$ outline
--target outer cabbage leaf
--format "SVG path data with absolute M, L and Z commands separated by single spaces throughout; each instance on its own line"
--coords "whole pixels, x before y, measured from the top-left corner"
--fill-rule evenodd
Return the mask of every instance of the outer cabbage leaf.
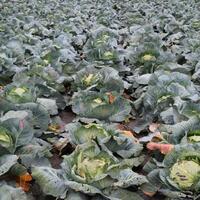
M 17 163 L 18 157 L 15 155 L 4 155 L 0 157 L 0 176 L 4 174 L 9 171 L 11 167 Z
M 77 192 L 69 191 L 67 194 L 67 198 L 66 196 L 65 200 L 69 200 L 73 199 L 78 200 L 87 200 L 88 199 L 87 196 L 79 192 Z
M 31 113 L 28 112 L 23 110 L 22 111 L 18 110 L 20 111 L 15 111 L 11 110 L 7 112 L 0 118 L 0 121 L 4 121 L 8 119 L 17 118 L 21 120 L 27 119 L 27 118 L 31 116 L 32 117 Z
M 194 116 L 194 117 L 189 118 L 187 121 L 182 121 L 176 124 L 172 125 L 164 125 L 160 126 L 159 130 L 161 131 L 164 137 L 170 143 L 176 144 L 183 143 L 187 143 L 191 142 L 189 138 L 191 136 L 192 132 L 199 129 L 199 123 L 200 119 L 199 118 Z M 197 134 L 192 134 L 195 135 Z
M 55 197 L 65 197 L 65 194 L 67 190 L 66 184 L 65 184 L 63 179 L 61 178 L 61 174 L 59 170 L 54 169 L 50 167 L 40 166 L 41 167 L 35 166 L 33 166 L 32 169 L 32 176 L 36 181 L 36 182 L 41 188 L 43 192 L 47 195 L 51 195 Z
M 196 139 L 198 143 L 198 131 L 200 128 L 199 124 L 200 118 L 199 113 L 200 109 L 198 104 L 196 103 L 188 102 L 184 102 L 182 106 L 180 107 L 179 112 L 182 116 L 183 115 L 186 119 L 179 122 L 175 124 L 171 125 L 161 125 L 159 129 L 164 132 L 163 134 L 167 140 L 171 143 L 178 144 L 181 142 L 182 143 L 186 143 L 195 142 Z
M 117 189 L 109 188 L 105 190 L 104 189 L 104 193 L 108 193 L 106 194 L 111 198 L 112 196 L 113 200 L 143 200 L 143 199 L 140 195 L 135 192 L 130 191 L 123 189 L 119 189 L 119 188 Z M 95 198 L 91 199 L 94 200 L 95 200 Z
M 12 199 L 19 200 L 29 200 L 28 196 L 23 191 L 22 189 L 13 187 L 14 186 L 11 186 L 4 182 L 1 182 L 0 185 L 0 198 L 3 200 L 14 200 Z
M 38 160 L 44 160 L 45 162 L 45 159 L 51 157 L 52 155 L 50 152 L 50 151 L 52 148 L 52 146 L 50 144 L 43 140 L 39 138 L 33 138 L 32 141 L 20 148 L 15 152 L 20 158 L 22 164 L 28 168 L 29 167 L 34 163 L 37 163 Z
M 52 99 L 44 98 L 37 98 L 37 103 L 38 103 L 44 107 L 45 107 L 45 108 L 48 112 L 50 115 L 57 115 L 58 113 L 58 108 L 56 104 L 56 101 Z

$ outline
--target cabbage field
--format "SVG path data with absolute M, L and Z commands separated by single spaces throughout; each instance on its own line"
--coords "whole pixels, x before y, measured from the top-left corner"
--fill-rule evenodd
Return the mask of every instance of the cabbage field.
M 200 200 L 200 1 L 195 0 L 77 0 L 0 0 L 0 200 Z

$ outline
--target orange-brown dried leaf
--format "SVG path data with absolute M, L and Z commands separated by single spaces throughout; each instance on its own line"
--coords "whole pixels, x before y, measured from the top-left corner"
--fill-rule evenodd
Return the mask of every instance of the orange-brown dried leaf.
M 161 152 L 159 153 L 165 154 L 165 155 L 169 153 L 174 149 L 174 145 L 170 144 L 160 144 L 152 142 L 149 142 L 147 145 L 147 149 L 152 150 L 158 150 Z
M 127 131 L 130 130 L 126 125 L 122 124 L 118 124 L 117 126 L 117 130 L 118 128 L 121 132 L 126 131 L 132 133 L 130 134 L 136 137 L 137 135 L 137 134 L 131 131 Z
M 22 191 L 28 192 L 30 189 L 30 181 L 32 181 L 32 177 L 27 171 L 27 173 L 17 177 L 16 182 L 17 187 L 20 187 L 24 190 Z
M 112 93 L 107 93 L 109 100 L 110 105 L 111 104 L 114 103 L 114 102 L 116 98 L 113 94 L 112 96 Z
M 127 136 L 129 137 L 133 137 L 133 135 L 131 131 L 129 131 L 123 130 L 122 133 Z
M 143 191 L 144 194 L 150 197 L 152 197 L 157 193 L 155 192 L 151 192 Z
M 135 135 L 130 131 L 123 130 L 122 132 L 121 130 L 122 134 L 123 134 L 131 138 L 132 138 L 134 143 L 139 143 L 139 140 L 133 136 Z

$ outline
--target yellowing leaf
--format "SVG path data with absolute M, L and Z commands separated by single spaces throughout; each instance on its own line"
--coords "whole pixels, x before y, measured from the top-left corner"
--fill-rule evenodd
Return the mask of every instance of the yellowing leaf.
M 12 137 L 9 135 L 8 130 L 2 127 L 0 127 L 0 142 L 1 146 L 6 147 L 7 148 L 11 146 L 13 142 Z
M 94 74 L 89 74 L 89 75 L 84 77 L 83 80 L 84 84 L 87 86 L 89 86 L 94 77 Z
M 51 131 L 55 133 L 60 133 L 60 125 L 56 124 L 52 124 L 48 126 L 48 131 Z
M 26 92 L 26 90 L 22 88 L 16 88 L 14 92 L 20 96 L 22 96 L 22 94 Z
M 155 61 L 156 59 L 156 57 L 150 54 L 147 54 L 145 55 L 141 58 L 145 61 Z
M 103 101 L 99 98 L 95 99 L 93 101 L 98 104 L 101 104 Z

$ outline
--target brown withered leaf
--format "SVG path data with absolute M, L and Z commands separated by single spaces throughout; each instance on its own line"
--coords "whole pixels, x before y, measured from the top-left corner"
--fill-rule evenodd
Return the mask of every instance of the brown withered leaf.
M 18 176 L 17 175 L 16 182 L 17 187 L 20 187 L 24 190 L 22 191 L 28 192 L 30 189 L 30 182 L 32 181 L 32 177 L 27 171 L 25 174 Z

